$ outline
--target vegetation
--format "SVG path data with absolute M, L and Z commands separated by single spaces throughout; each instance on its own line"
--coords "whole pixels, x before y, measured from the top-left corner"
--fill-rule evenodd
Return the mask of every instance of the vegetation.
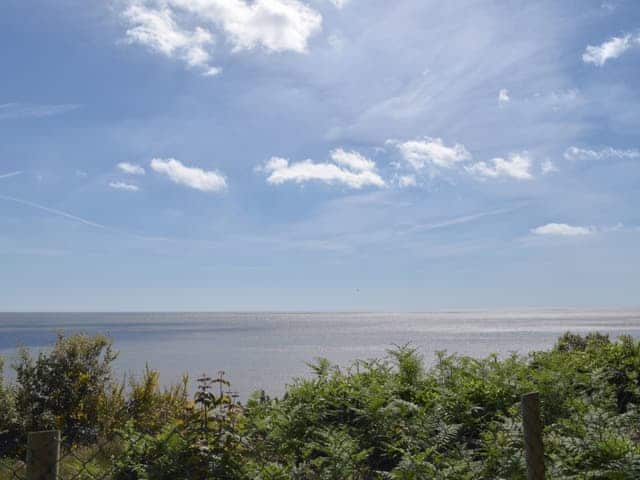
M 472 358 L 439 353 L 433 366 L 427 369 L 415 349 L 408 346 L 393 348 L 384 359 L 356 362 L 343 369 L 322 358 L 311 364 L 312 378 L 295 380 L 282 399 L 272 399 L 258 391 L 243 407 L 233 401 L 225 376 L 199 378 L 196 396 L 189 398 L 186 379 L 172 387 L 161 389 L 157 373 L 148 367 L 140 379 L 117 383 L 110 367 L 116 356 L 107 337 L 60 336 L 52 350 L 33 359 L 25 349 L 15 363 L 16 381 L 10 384 L 0 378 L 0 479 L 12 477 L 11 469 L 21 469 L 26 431 L 53 427 L 63 431 L 65 455 L 62 470 L 69 478 L 160 479 L 302 479 L 309 480 L 354 479 L 525 479 L 519 396 L 533 390 L 540 392 L 545 429 L 544 438 L 549 479 L 640 479 L 640 343 L 627 336 L 614 341 L 599 333 L 582 336 L 566 333 L 553 349 L 522 356 Z

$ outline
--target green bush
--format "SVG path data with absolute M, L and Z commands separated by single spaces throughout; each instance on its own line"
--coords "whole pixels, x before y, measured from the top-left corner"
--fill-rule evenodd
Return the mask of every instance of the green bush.
M 35 360 L 25 348 L 21 350 L 15 367 L 16 373 L 16 406 L 24 431 L 30 431 L 52 429 L 60 429 L 67 442 L 89 442 L 96 439 L 99 433 L 101 424 L 99 413 L 101 404 L 109 393 L 109 389 L 113 382 L 111 366 L 117 355 L 112 349 L 111 341 L 103 335 L 92 337 L 84 335 L 76 335 L 66 338 L 61 332 L 51 352 L 41 352 Z
M 439 354 L 435 366 L 425 371 L 422 361 L 413 349 L 405 347 L 392 350 L 386 360 L 357 363 L 344 371 L 323 360 L 312 366 L 316 378 L 297 380 L 280 401 L 263 402 L 256 396 L 249 402 L 246 414 L 257 449 L 253 452 L 259 462 L 273 461 L 294 468 L 307 468 L 307 478 L 321 478 L 312 467 L 337 461 L 336 453 L 324 446 L 327 431 L 346 439 L 344 451 L 359 459 L 360 470 L 343 478 L 524 478 L 525 472 L 519 404 L 521 395 L 534 390 L 540 393 L 544 420 L 548 459 L 555 478 L 635 478 L 640 431 L 640 422 L 634 421 L 638 400 L 638 376 L 640 372 L 640 344 L 627 336 L 613 343 L 606 336 L 595 334 L 584 337 L 567 333 L 551 350 L 522 357 L 514 355 L 501 359 L 494 355 L 484 359 Z M 576 454 L 575 445 L 579 445 L 582 453 Z
M 152 369 L 147 365 L 141 378 L 137 381 L 133 376 L 129 380 L 129 390 L 121 389 L 117 395 L 121 400 L 113 403 L 121 403 L 124 408 L 124 421 L 131 421 L 137 431 L 148 433 L 159 432 L 168 424 L 184 415 L 187 410 L 193 403 L 189 401 L 188 390 L 189 376 L 183 376 L 182 381 L 167 388 L 161 388 L 159 378 L 159 372 Z
M 4 381 L 4 360 L 0 356 L 0 452 L 4 452 L 15 451 L 18 447 L 18 438 L 20 438 L 20 428 L 18 416 L 15 406 L 15 391 L 14 386 L 6 385 Z
M 118 457 L 114 474 L 114 479 L 121 480 L 153 479 L 160 480 L 220 479 L 240 480 L 245 478 L 245 456 L 248 452 L 246 440 L 242 436 L 243 429 L 242 408 L 233 403 L 229 395 L 224 393 L 217 395 L 211 392 L 214 383 L 229 384 L 221 377 L 214 380 L 204 377 L 199 380 L 199 385 L 194 404 L 185 411 L 181 419 L 167 422 L 160 431 L 153 434 L 141 432 L 134 421 L 130 421 L 120 433 L 123 440 L 121 447 L 122 453 Z
M 383 360 L 358 361 L 342 369 L 323 358 L 310 365 L 311 377 L 295 379 L 282 399 L 271 399 L 263 392 L 254 394 L 243 408 L 232 401 L 226 379 L 201 377 L 195 397 L 188 399 L 187 380 L 162 390 L 157 372 L 148 367 L 140 378 L 116 384 L 109 368 L 114 357 L 110 342 L 102 337 L 61 336 L 51 352 L 34 359 L 24 352 L 16 366 L 17 384 L 0 386 L 0 424 L 19 445 L 28 429 L 52 426 L 63 429 L 75 454 L 64 466 L 66 472 L 118 479 L 336 480 L 403 479 L 525 479 L 520 397 L 526 392 L 539 391 L 544 425 L 544 439 L 549 479 L 640 479 L 640 342 L 626 336 L 612 342 L 606 335 L 594 334 L 583 336 L 567 333 L 550 350 L 503 357 L 492 355 L 482 359 L 439 353 L 429 369 L 413 347 L 394 347 Z

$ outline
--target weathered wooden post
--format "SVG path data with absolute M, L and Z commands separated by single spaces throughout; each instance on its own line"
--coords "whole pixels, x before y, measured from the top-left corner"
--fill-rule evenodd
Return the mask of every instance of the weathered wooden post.
M 539 396 L 537 392 L 534 392 L 523 395 L 521 400 L 522 406 L 524 437 L 525 454 L 527 465 L 527 480 L 545 480 L 545 472 L 543 439 L 542 435 L 543 429 L 540 411 L 540 407 Z
M 57 480 L 58 476 L 60 456 L 60 441 L 61 443 L 60 431 L 50 431 L 32 432 L 28 434 L 27 449 L 27 461 L 26 480 Z

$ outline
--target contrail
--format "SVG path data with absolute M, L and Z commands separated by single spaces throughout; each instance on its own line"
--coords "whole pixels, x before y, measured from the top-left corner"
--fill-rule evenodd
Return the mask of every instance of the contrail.
M 13 197 L 2 195 L 0 195 L 0 199 L 16 203 L 22 205 L 37 209 L 59 216 L 73 220 L 95 228 L 104 229 L 109 229 L 104 225 L 100 224 L 74 215 L 63 211 L 51 208 L 35 203 L 25 200 Z
M 95 228 L 130 236 L 140 239 L 150 241 L 172 242 L 176 240 L 164 237 L 151 237 L 129 232 L 111 227 L 82 218 L 67 212 L 51 208 L 32 202 L 18 198 L 0 194 L 0 200 L 10 201 L 18 204 L 47 212 L 59 216 L 70 219 Z
M 501 215 L 513 212 L 523 207 L 523 205 L 518 205 L 516 206 L 507 208 L 499 209 L 453 218 L 439 222 L 417 225 L 410 229 L 412 231 L 430 231 L 467 223 L 486 217 Z
M 22 171 L 14 171 L 16 172 L 11 172 L 6 174 L 2 174 L 0 175 L 0 179 L 7 178 L 19 175 L 23 173 Z

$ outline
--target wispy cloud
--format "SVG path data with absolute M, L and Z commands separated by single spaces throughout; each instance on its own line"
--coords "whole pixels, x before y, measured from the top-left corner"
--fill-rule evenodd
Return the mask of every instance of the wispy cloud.
M 608 159 L 627 160 L 631 160 L 640 159 L 640 150 L 636 149 L 618 149 L 611 147 L 607 147 L 599 149 L 588 149 L 572 146 L 565 151 L 564 156 L 565 159 L 571 161 L 598 160 Z
M 415 175 L 402 175 L 397 178 L 396 182 L 399 187 L 403 188 L 416 187 L 417 185 L 417 181 Z
M 498 97 L 498 101 L 500 105 L 503 105 L 507 103 L 511 100 L 510 97 L 509 92 L 508 90 L 503 88 L 499 92 Z
M 520 209 L 524 205 L 517 205 L 512 207 L 496 209 L 472 214 L 455 217 L 435 222 L 417 225 L 411 228 L 410 231 L 431 231 L 469 223 L 488 217 L 498 216 L 508 214 Z
M 567 237 L 586 236 L 594 233 L 597 231 L 593 227 L 575 226 L 563 223 L 551 223 L 531 229 L 531 233 L 542 236 L 558 236 Z
M 117 164 L 117 168 L 123 172 L 127 174 L 134 175 L 145 175 L 145 169 L 141 166 L 136 164 L 132 164 L 127 162 L 122 162 Z
M 0 174 L 0 179 L 8 178 L 13 177 L 19 175 L 23 173 L 22 171 L 16 171 L 12 172 L 4 174 Z
M 66 218 L 83 224 L 89 226 L 101 229 L 107 229 L 106 226 L 61 210 L 55 209 L 29 201 L 14 197 L 4 195 L 0 195 L 0 199 L 36 209 L 58 216 Z
M 385 187 L 385 182 L 377 172 L 375 162 L 354 151 L 349 152 L 342 149 L 337 149 L 331 152 L 331 162 L 316 163 L 311 160 L 307 160 L 291 163 L 286 159 L 278 157 L 273 157 L 262 166 L 258 167 L 256 171 L 263 171 L 268 174 L 267 182 L 276 185 L 288 182 L 303 183 L 311 181 L 317 181 L 329 184 L 342 184 L 354 189 L 358 189 L 368 186 Z
M 173 242 L 177 240 L 169 238 L 149 236 L 138 234 L 105 225 L 73 214 L 65 211 L 48 207 L 44 205 L 19 198 L 0 194 L 0 200 L 6 201 L 38 210 L 48 213 L 52 215 L 68 219 L 85 225 L 94 228 L 122 235 L 125 235 L 146 241 L 163 242 Z
M 465 214 L 442 217 L 441 211 L 436 218 L 408 223 L 403 222 L 403 212 L 412 205 L 389 200 L 389 195 L 396 195 L 388 190 L 364 194 L 360 193 L 334 200 L 325 205 L 319 213 L 285 232 L 279 231 L 271 240 L 286 249 L 303 247 L 317 250 L 324 249 L 352 253 L 356 253 L 369 246 L 387 246 L 394 249 L 414 249 L 417 256 L 435 257 L 456 255 L 478 249 L 483 242 L 475 238 L 463 246 L 447 237 L 446 241 L 439 243 L 444 237 L 434 232 L 480 221 L 484 218 L 508 214 L 524 207 L 524 204 Z M 337 228 L 334 224 L 336 216 L 351 219 Z M 355 217 L 351 217 L 354 208 L 360 214 Z M 330 229 L 324 228 L 328 223 L 335 226 Z M 344 217 L 345 212 L 349 212 L 348 217 Z
M 109 185 L 110 188 L 118 190 L 122 190 L 126 191 L 135 192 L 139 191 L 139 187 L 136 185 L 118 181 L 115 182 L 110 182 Z
M 586 49 L 582 56 L 582 60 L 586 63 L 590 63 L 599 66 L 603 66 L 608 60 L 617 58 L 632 47 L 633 43 L 639 43 L 640 37 L 628 34 L 621 37 L 613 37 L 599 45 L 595 46 L 590 45 L 586 47 Z
M 336 8 L 340 9 L 344 7 L 350 0 L 329 0 L 332 4 L 336 6 Z
M 227 189 L 227 183 L 225 177 L 217 171 L 206 171 L 200 168 L 186 166 L 178 160 L 171 158 L 167 159 L 153 158 L 150 163 L 151 169 L 158 173 L 164 174 L 173 182 L 194 189 L 207 192 L 219 192 Z
M 555 164 L 550 160 L 545 160 L 541 165 L 541 170 L 543 175 L 547 175 L 556 172 L 560 171 L 559 170 Z
M 10 103 L 0 104 L 0 120 L 27 118 L 43 118 L 63 114 L 77 109 L 81 107 L 81 105 L 73 104 L 60 104 L 56 105 L 42 104 L 36 104 L 14 102 Z

